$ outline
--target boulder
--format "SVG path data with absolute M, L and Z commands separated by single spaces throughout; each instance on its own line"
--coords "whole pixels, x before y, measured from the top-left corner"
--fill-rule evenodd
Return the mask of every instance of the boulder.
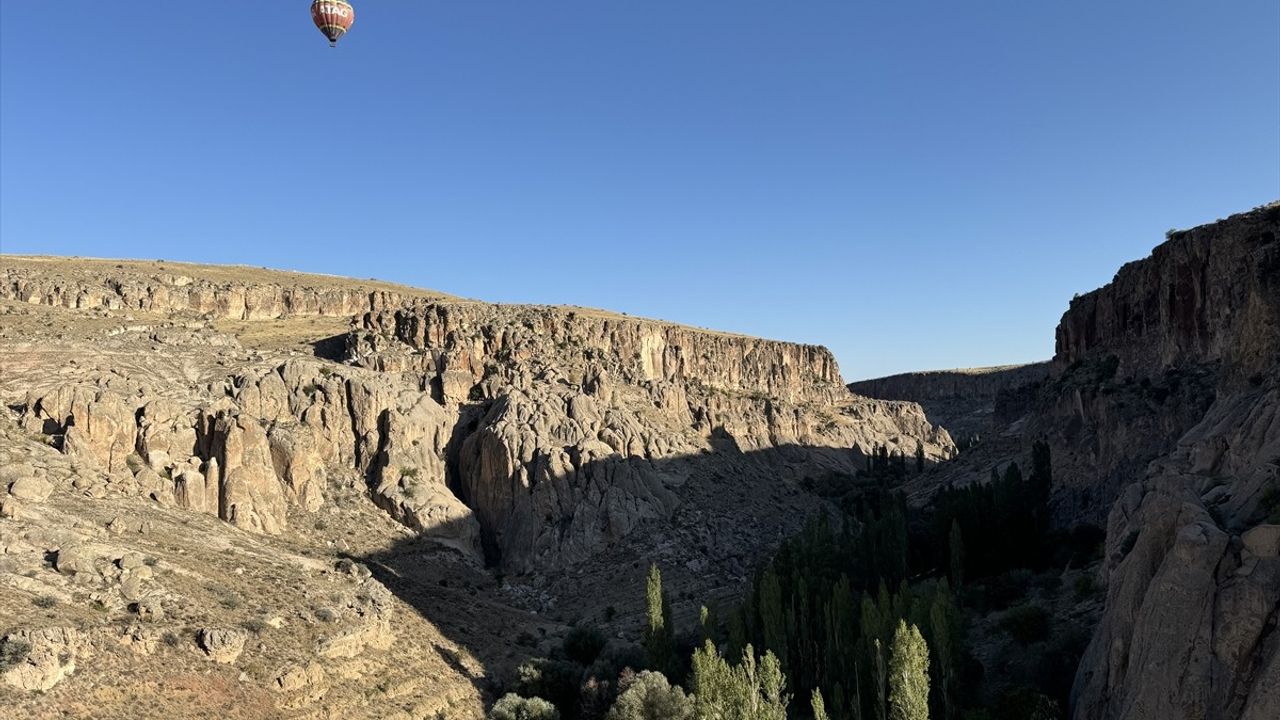
M 1280 557 L 1280 525 L 1263 524 L 1255 527 L 1240 535 L 1244 547 L 1255 556 L 1259 558 L 1273 558 Z
M 206 655 L 218 663 L 225 664 L 233 663 L 241 654 L 248 637 L 245 631 L 235 628 L 202 628 L 198 633 L 197 642 Z
M 8 490 L 9 494 L 21 500 L 36 502 L 42 502 L 47 499 L 53 490 L 53 485 L 46 480 L 33 476 L 19 477 L 9 484 Z
M 89 647 L 82 633 L 72 628 L 64 627 L 39 628 L 14 631 L 0 639 L 0 651 L 17 661 L 2 674 L 4 682 L 21 690 L 43 692 L 49 690 L 76 670 L 76 657 L 87 654 Z

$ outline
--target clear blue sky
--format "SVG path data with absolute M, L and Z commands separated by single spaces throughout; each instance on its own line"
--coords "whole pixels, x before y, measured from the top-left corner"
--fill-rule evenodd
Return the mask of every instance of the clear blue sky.
M 308 0 L 117 2 L 5 0 L 0 11 L 0 244 L 5 252 L 134 257 L 260 265 L 394 280 L 487 300 L 585 305 L 832 347 L 848 380 L 900 371 L 1030 361 L 1052 355 L 1054 327 L 1072 295 L 1105 284 L 1123 262 L 1146 255 L 1169 228 L 1196 225 L 1280 197 L 1280 4 L 1273 0 L 1127 2 L 720 0 L 355 0 L 359 20 L 335 51 L 310 24 Z

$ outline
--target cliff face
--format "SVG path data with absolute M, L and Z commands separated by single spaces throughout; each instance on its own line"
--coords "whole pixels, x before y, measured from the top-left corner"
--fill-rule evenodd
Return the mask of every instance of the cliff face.
M 250 531 L 279 535 L 326 503 L 326 479 L 353 472 L 366 481 L 372 502 L 405 525 L 513 572 L 558 570 L 628 550 L 656 556 L 682 528 L 723 521 L 724 536 L 669 550 L 671 564 L 681 567 L 720 558 L 703 583 L 741 582 L 753 560 L 821 508 L 821 502 L 797 489 L 802 481 L 861 467 L 862 453 L 879 444 L 939 461 L 955 451 L 948 434 L 930 424 L 917 404 L 857 398 L 842 385 L 837 365 L 827 349 L 726 334 L 587 309 L 492 305 L 391 286 L 321 277 L 164 263 L 6 258 L 1 296 L 37 331 L 10 334 L 11 404 L 22 406 L 22 428 L 51 436 L 64 451 L 99 467 L 108 485 L 222 519 Z M 238 320 L 246 344 L 261 337 L 258 327 L 305 338 L 309 318 L 354 314 L 345 363 L 336 364 L 242 344 L 215 329 L 214 320 Z M 60 324 L 86 333 L 37 341 Z M 725 507 L 726 484 L 744 499 Z
M 380 306 L 395 305 L 412 297 L 432 293 L 376 282 L 363 283 L 342 278 L 275 272 L 240 266 L 213 267 L 167 262 L 88 260 L 61 262 L 55 258 L 35 258 L 7 256 L 0 282 L 0 299 L 80 310 L 123 310 L 169 315 L 192 314 L 214 319 L 257 320 L 304 317 L 351 317 Z
M 462 419 L 451 459 L 452 481 L 480 521 L 489 555 L 511 568 L 524 569 L 578 563 L 611 546 L 649 520 L 658 524 L 673 517 L 685 494 L 697 494 L 713 483 L 723 469 L 705 459 L 708 454 L 752 454 L 758 461 L 735 471 L 739 475 L 805 478 L 832 472 L 852 472 L 875 444 L 886 444 L 910 454 L 919 442 L 930 460 L 947 458 L 954 449 L 946 432 L 933 427 L 917 405 L 856 398 L 841 385 L 837 365 L 827 349 L 717 333 L 664 323 L 572 309 L 426 301 L 366 314 L 348 346 L 352 364 L 410 376 Z
M 1222 362 L 1246 375 L 1270 368 L 1280 347 L 1280 247 L 1277 243 L 1277 227 L 1280 223 L 1280 202 L 1186 231 L 1170 233 L 1168 240 L 1154 249 L 1151 258 L 1125 265 L 1109 285 L 1074 299 L 1058 327 L 1056 362 L 1064 366 L 1105 353 L 1118 357 L 1120 373 L 1150 376 L 1174 366 Z
M 1053 443 L 1060 515 L 1090 517 L 1107 506 L 1106 610 L 1079 668 L 1073 693 L 1075 718 L 1272 718 L 1280 704 L 1280 639 L 1274 632 L 1280 613 L 1280 483 L 1280 208 L 1273 205 L 1172 236 L 1147 259 L 1124 266 L 1112 284 L 1075 300 L 1059 325 L 1054 377 L 1047 384 L 1028 432 L 1048 436 Z
M 1000 395 L 1047 378 L 1050 370 L 1049 362 L 1024 365 L 907 373 L 852 383 L 848 386 L 853 392 L 875 398 L 910 401 L 921 405 L 933 421 L 943 426 L 958 442 L 984 436 L 994 429 L 992 425 Z

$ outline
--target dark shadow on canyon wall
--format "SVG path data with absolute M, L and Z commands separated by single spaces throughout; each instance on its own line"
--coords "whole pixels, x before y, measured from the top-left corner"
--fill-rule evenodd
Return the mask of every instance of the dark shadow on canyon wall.
M 484 665 L 484 674 L 469 673 L 451 649 L 436 648 L 451 665 L 460 670 L 492 701 L 511 688 L 515 665 L 528 658 L 548 655 L 571 625 L 599 627 L 616 647 L 639 641 L 644 608 L 645 576 L 651 562 L 661 566 L 678 633 L 695 629 L 700 607 L 726 608 L 743 594 L 758 566 L 803 525 L 841 495 L 882 485 L 864 473 L 865 457 L 851 449 L 791 445 L 743 452 L 722 429 L 712 452 L 655 460 L 615 457 L 586 464 L 576 477 L 611 478 L 635 469 L 668 477 L 680 504 L 668 516 L 637 520 L 626 534 L 602 541 L 593 553 L 569 553 L 551 562 L 536 560 L 525 572 L 501 563 L 485 566 L 483 552 L 466 552 L 429 536 L 406 540 L 385 551 L 351 559 L 364 563 L 381 583 Z M 431 535 L 458 537 L 459 528 L 442 527 Z M 917 478 L 914 458 L 907 459 L 908 473 Z

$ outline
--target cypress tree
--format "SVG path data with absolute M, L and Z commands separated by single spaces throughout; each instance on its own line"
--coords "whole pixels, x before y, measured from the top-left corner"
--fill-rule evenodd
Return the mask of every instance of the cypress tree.
M 949 539 L 950 569 L 950 582 L 958 590 L 962 587 L 964 576 L 964 548 L 962 532 L 958 520 L 953 519 L 950 530 Z
M 644 643 L 652 668 L 668 674 L 672 673 L 674 664 L 674 647 L 670 605 L 662 586 L 661 572 L 656 564 L 651 564 L 646 587 L 647 626 L 645 630 Z
M 922 442 L 918 439 L 915 453 L 916 469 L 917 473 L 922 473 L 924 470 L 925 456 Z
M 886 695 L 887 669 L 884 654 L 884 648 L 880 638 L 875 638 L 872 642 L 871 670 L 873 674 L 874 694 L 873 698 L 875 713 L 875 717 L 879 720 L 887 720 L 887 699 Z
M 709 640 L 715 643 L 719 634 L 717 626 L 718 622 L 718 618 L 714 615 L 710 609 L 703 605 L 700 609 L 699 618 L 700 630 L 704 641 Z
M 917 627 L 900 620 L 893 640 L 889 678 L 889 695 L 890 709 L 889 720 L 928 720 L 929 714 L 928 706 L 929 684 L 928 670 L 929 664 L 928 648 Z
M 760 583 L 759 613 L 762 627 L 762 633 L 765 649 L 773 652 L 779 657 L 787 657 L 787 617 L 778 576 L 771 565 L 765 572 Z
M 935 594 L 934 601 L 930 609 L 930 627 L 937 670 L 938 686 L 937 690 L 938 706 L 942 711 L 942 717 L 946 720 L 951 717 L 951 698 L 952 676 L 954 663 L 953 652 L 954 617 L 955 611 L 949 590 L 944 580 Z
M 811 698 L 811 705 L 813 716 L 813 720 L 829 720 L 821 692 L 816 688 L 812 691 Z

